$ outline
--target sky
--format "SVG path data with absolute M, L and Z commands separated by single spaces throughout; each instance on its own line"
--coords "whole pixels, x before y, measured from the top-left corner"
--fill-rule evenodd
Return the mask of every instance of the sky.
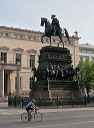
M 51 15 L 54 14 L 55 14 L 58 19 L 60 23 L 61 28 L 66 28 L 68 31 L 70 36 L 74 35 L 75 30 L 76 31 L 78 32 L 78 36 L 81 37 L 79 41 L 80 44 L 83 44 L 88 43 L 92 45 L 94 45 L 94 0 L 0 0 L 0 26 L 2 26 L 18 28 L 24 29 L 37 31 L 44 32 L 45 27 L 40 26 L 41 17 L 45 17 L 46 18 L 51 22 Z

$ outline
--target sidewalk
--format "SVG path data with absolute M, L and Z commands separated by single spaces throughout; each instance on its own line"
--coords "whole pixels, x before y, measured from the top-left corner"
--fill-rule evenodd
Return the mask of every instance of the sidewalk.
M 16 115 L 20 114 L 21 115 L 24 111 L 25 113 L 25 108 L 18 108 L 12 107 L 8 107 L 8 103 L 6 102 L 2 102 L 4 103 L 0 103 L 0 116 L 5 115 Z M 72 108 L 63 108 L 53 109 L 55 108 L 43 109 L 44 108 L 40 109 L 41 114 L 42 113 L 46 113 L 55 112 L 67 112 L 71 111 L 69 112 L 78 111 L 94 111 L 94 107 L 77 107 L 79 108 L 75 107 L 70 107 Z

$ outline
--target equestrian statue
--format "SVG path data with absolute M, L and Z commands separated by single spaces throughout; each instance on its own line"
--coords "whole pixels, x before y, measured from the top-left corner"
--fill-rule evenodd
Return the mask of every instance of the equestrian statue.
M 45 36 L 49 38 L 50 38 L 50 47 L 51 45 L 51 36 L 58 36 L 60 38 L 60 42 L 58 43 L 62 42 L 63 44 L 63 48 L 64 46 L 64 42 L 62 38 L 62 37 L 65 33 L 66 38 L 67 36 L 68 42 L 69 44 L 70 42 L 69 35 L 67 29 L 66 28 L 62 29 L 61 28 L 59 22 L 59 21 L 56 17 L 56 15 L 52 15 L 51 17 L 52 21 L 51 24 L 47 18 L 41 18 L 41 26 L 45 26 L 45 34 L 41 37 L 41 41 L 43 44 L 43 37 L 45 37 Z

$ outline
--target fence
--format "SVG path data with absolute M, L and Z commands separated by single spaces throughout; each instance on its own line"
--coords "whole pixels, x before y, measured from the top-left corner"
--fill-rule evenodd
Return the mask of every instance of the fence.
M 94 100 L 89 99 L 85 96 L 86 97 L 78 97 L 74 98 L 76 97 L 64 98 L 59 98 L 58 96 L 55 98 L 44 98 L 38 97 L 40 98 L 34 98 L 36 101 L 36 105 L 40 107 L 46 107 L 47 108 L 48 107 L 55 108 L 67 106 L 72 106 L 72 107 L 76 105 L 80 105 L 87 106 L 87 104 L 88 104 L 94 101 Z M 28 97 L 9 97 L 8 100 L 8 106 L 22 107 L 26 106 L 28 102 L 30 102 L 32 98 Z

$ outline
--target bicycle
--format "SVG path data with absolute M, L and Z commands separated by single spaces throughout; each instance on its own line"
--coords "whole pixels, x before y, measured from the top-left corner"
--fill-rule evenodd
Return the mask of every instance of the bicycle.
M 28 112 L 24 112 L 21 116 L 21 120 L 24 122 L 27 122 L 32 120 L 33 119 L 34 119 L 39 122 L 43 119 L 43 117 L 42 113 L 38 112 L 36 108 L 30 115 Z

